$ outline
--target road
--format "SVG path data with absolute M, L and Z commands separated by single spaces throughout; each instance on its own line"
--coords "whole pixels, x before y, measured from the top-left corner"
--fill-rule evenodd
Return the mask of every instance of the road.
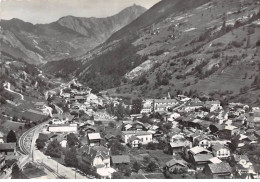
M 11 85 L 8 81 L 7 83 L 6 83 L 3 85 L 5 89 L 6 90 L 13 93 L 17 94 L 21 96 L 21 100 L 24 100 L 24 96 L 21 94 L 10 89 Z
M 54 103 L 55 108 L 60 116 L 62 116 L 63 112 L 63 110 L 55 104 Z
M 19 141 L 19 144 L 21 149 L 24 154 L 28 155 L 31 153 L 33 157 L 33 161 L 38 163 L 40 164 L 49 171 L 55 174 L 56 174 L 57 178 L 63 178 L 74 179 L 75 177 L 75 172 L 72 168 L 59 164 L 54 160 L 50 159 L 40 151 L 35 149 L 35 144 L 41 130 L 44 125 L 48 123 L 48 121 L 43 123 L 42 123 L 27 131 L 22 135 Z M 81 179 L 87 179 L 87 177 L 80 174 L 81 173 L 76 172 L 76 178 Z M 24 142 L 30 140 L 31 141 L 30 146 L 28 146 L 28 142 Z M 57 164 L 58 166 L 58 174 L 57 171 Z

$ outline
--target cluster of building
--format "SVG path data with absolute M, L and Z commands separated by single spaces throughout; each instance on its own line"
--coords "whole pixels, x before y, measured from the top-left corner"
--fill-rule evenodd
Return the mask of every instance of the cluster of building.
M 4 135 L 1 131 L 0 133 L 0 171 L 5 165 L 7 160 L 18 159 L 18 155 L 16 149 L 16 143 L 5 143 L 4 139 Z
M 260 139 L 260 132 L 259 128 L 260 118 L 260 108 L 251 108 L 247 105 L 239 103 L 232 103 L 228 104 L 228 108 L 223 109 L 219 101 L 202 101 L 197 98 L 193 99 L 180 95 L 173 99 L 169 98 L 159 99 L 148 99 L 143 101 L 143 106 L 140 114 L 133 115 L 127 120 L 123 120 L 122 125 L 116 129 L 120 131 L 121 142 L 124 146 L 128 146 L 133 149 L 143 147 L 151 143 L 157 143 L 162 140 L 166 141 L 167 145 L 166 150 L 169 155 L 173 156 L 172 160 L 165 163 L 164 169 L 170 173 L 174 173 L 181 169 L 188 171 L 203 172 L 207 177 L 214 178 L 258 178 L 258 171 L 255 170 L 253 161 L 250 161 L 247 155 L 239 155 L 230 148 L 231 140 L 236 136 L 239 142 L 236 151 L 248 144 L 258 143 Z M 67 134 L 74 133 L 79 139 L 81 146 L 78 151 L 83 162 L 91 167 L 96 169 L 97 174 L 103 177 L 110 177 L 119 164 L 129 164 L 130 160 L 128 155 L 121 155 L 113 156 L 106 144 L 106 143 L 118 137 L 111 134 L 103 135 L 97 128 L 93 119 L 81 120 L 74 115 L 73 117 L 64 119 L 52 117 L 52 123 L 46 126 L 42 133 L 48 135 L 50 141 L 56 139 L 65 149 L 67 146 Z M 81 110 L 87 113 L 95 106 L 103 106 L 109 104 L 119 105 L 121 100 L 94 96 L 90 92 L 90 90 L 82 90 L 80 85 L 74 81 L 69 84 L 69 89 L 64 88 L 61 95 L 70 106 L 71 113 Z M 161 119 L 150 117 L 149 122 L 140 122 L 144 114 L 148 116 L 153 113 L 160 113 Z M 171 127 L 166 133 L 161 124 L 172 123 Z
M 166 136 L 162 135 L 159 127 L 152 130 L 146 126 L 155 127 L 146 123 L 142 125 L 141 123 L 129 125 L 125 125 L 126 128 L 130 128 L 138 133 L 140 129 L 152 133 L 151 142 L 156 138 L 163 138 L 167 140 L 168 144 L 168 153 L 174 156 L 181 154 L 182 160 L 173 159 L 166 163 L 166 169 L 170 172 L 184 168 L 188 170 L 193 169 L 197 171 L 201 171 L 211 178 L 231 178 L 235 177 L 244 178 L 258 178 L 258 173 L 255 169 L 252 161 L 250 161 L 247 155 L 239 155 L 229 148 L 232 138 L 237 137 L 238 141 L 237 151 L 247 144 L 254 144 L 259 143 L 260 137 L 259 122 L 260 124 L 260 109 L 255 107 L 251 111 L 249 106 L 241 103 L 230 103 L 227 109 L 223 109 L 219 101 L 207 101 L 203 102 L 198 99 L 193 99 L 182 96 L 175 99 L 151 100 L 144 100 L 142 113 L 150 114 L 152 112 L 158 112 L 162 114 L 164 121 L 172 123 L 172 128 Z M 122 134 L 132 136 L 133 131 L 127 131 Z M 130 137 L 123 137 L 129 140 L 124 142 L 131 142 Z M 232 162 L 236 165 L 231 167 L 230 164 Z M 185 103 L 182 107 L 181 103 Z

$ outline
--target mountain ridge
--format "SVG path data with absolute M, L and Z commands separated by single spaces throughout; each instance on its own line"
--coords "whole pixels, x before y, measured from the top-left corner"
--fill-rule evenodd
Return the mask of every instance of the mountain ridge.
M 24 60 L 28 60 L 28 62 L 38 64 L 46 63 L 48 61 L 53 61 L 79 55 L 84 53 L 105 41 L 110 35 L 132 21 L 146 11 L 146 9 L 137 5 L 126 8 L 113 16 L 106 18 L 82 18 L 70 16 L 63 17 L 54 22 L 46 24 L 33 24 L 16 18 L 9 20 L 1 20 L 0 25 L 3 30 L 0 41 L 5 44 L 2 49 L 8 53 L 16 53 L 13 55 L 20 55 Z M 21 50 L 21 45 L 26 48 Z M 16 39 L 12 43 L 9 41 Z
M 96 91 L 107 90 L 112 93 L 121 94 L 131 94 L 132 96 L 160 98 L 169 92 L 173 95 L 182 93 L 186 95 L 191 95 L 205 94 L 223 99 L 231 99 L 235 101 L 242 100 L 249 103 L 257 104 L 259 97 L 257 84 L 260 77 L 254 65 L 257 65 L 257 61 L 260 57 L 258 49 L 260 42 L 259 32 L 260 22 L 257 20 L 260 18 L 259 1 L 250 0 L 246 1 L 203 0 L 199 1 L 177 0 L 165 0 L 160 2 L 127 26 L 115 33 L 103 44 L 83 55 L 65 61 L 69 66 L 64 66 L 63 61 L 58 62 L 54 65 L 46 64 L 45 69 L 63 76 L 69 75 L 78 77 L 81 81 L 91 87 Z M 162 12 L 170 7 L 167 5 L 172 5 L 169 11 L 164 11 L 163 15 L 157 15 L 158 11 Z M 147 14 L 154 18 L 149 22 L 145 22 Z M 73 69 L 66 69 L 71 65 L 78 65 Z M 139 21 L 146 25 L 138 25 Z M 256 97 L 256 102 L 252 99 Z M 182 10 L 179 6 L 183 6 Z

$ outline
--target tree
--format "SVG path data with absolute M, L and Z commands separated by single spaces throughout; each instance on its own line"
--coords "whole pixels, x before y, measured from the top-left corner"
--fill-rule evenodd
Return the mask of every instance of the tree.
M 142 108 L 142 99 L 140 98 L 133 100 L 133 104 L 131 113 L 134 114 L 139 114 Z
M 233 153 L 236 149 L 237 149 L 239 141 L 239 135 L 236 135 L 231 138 L 231 142 L 227 144 L 230 146 L 229 147 Z
M 14 165 L 12 169 L 12 174 L 11 172 L 12 179 L 25 179 L 23 173 L 22 175 L 21 169 L 17 166 L 19 165 L 15 164 Z
M 77 137 L 76 137 L 74 133 L 69 133 L 71 134 L 67 135 L 67 143 L 69 148 L 73 147 L 79 143 L 79 141 Z
M 124 151 L 125 153 L 125 147 L 117 140 L 113 140 L 109 142 L 109 145 L 111 152 L 112 155 L 119 155 L 123 153 Z
M 7 138 L 5 139 L 7 139 L 7 143 L 16 143 L 17 141 L 16 135 L 14 131 L 12 130 L 7 134 Z
M 36 145 L 39 150 L 43 149 L 45 146 L 45 142 L 43 140 L 39 139 L 36 140 Z
M 157 144 L 152 142 L 149 142 L 146 147 L 146 149 L 151 150 L 156 150 L 157 148 Z
M 108 126 L 109 124 L 109 127 L 114 128 L 115 127 L 115 123 L 113 122 L 109 122 Z
M 138 172 L 140 170 L 141 166 L 137 161 L 133 164 L 133 171 Z
M 117 107 L 115 111 L 115 115 L 117 116 L 117 120 L 122 120 L 124 118 L 125 114 L 125 110 L 121 102 Z
M 76 148 L 74 147 L 70 149 L 66 152 L 64 161 L 67 166 L 72 167 L 77 167 L 78 165 L 78 160 L 76 156 L 77 155 Z
M 112 179 L 124 179 L 124 177 L 121 172 L 114 172 L 112 175 Z
M 150 172 L 154 172 L 156 170 L 157 166 L 155 162 L 153 161 L 151 161 L 146 168 L 147 171 Z
M 60 158 L 62 153 L 62 148 L 60 144 L 57 140 L 52 141 L 50 144 L 49 144 L 45 153 L 45 154 L 50 156 L 52 157 L 56 157 Z

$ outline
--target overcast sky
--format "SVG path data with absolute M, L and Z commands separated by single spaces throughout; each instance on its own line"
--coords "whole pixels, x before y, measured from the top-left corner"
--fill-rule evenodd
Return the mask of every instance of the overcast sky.
M 110 16 L 116 14 L 123 9 L 130 6 L 134 4 L 140 5 L 148 9 L 161 0 L 0 0 L 1 4 L 1 18 L 6 20 L 14 18 L 18 18 L 28 22 L 35 23 L 49 23 L 57 20 L 61 17 L 69 15 L 80 17 L 105 17 Z

